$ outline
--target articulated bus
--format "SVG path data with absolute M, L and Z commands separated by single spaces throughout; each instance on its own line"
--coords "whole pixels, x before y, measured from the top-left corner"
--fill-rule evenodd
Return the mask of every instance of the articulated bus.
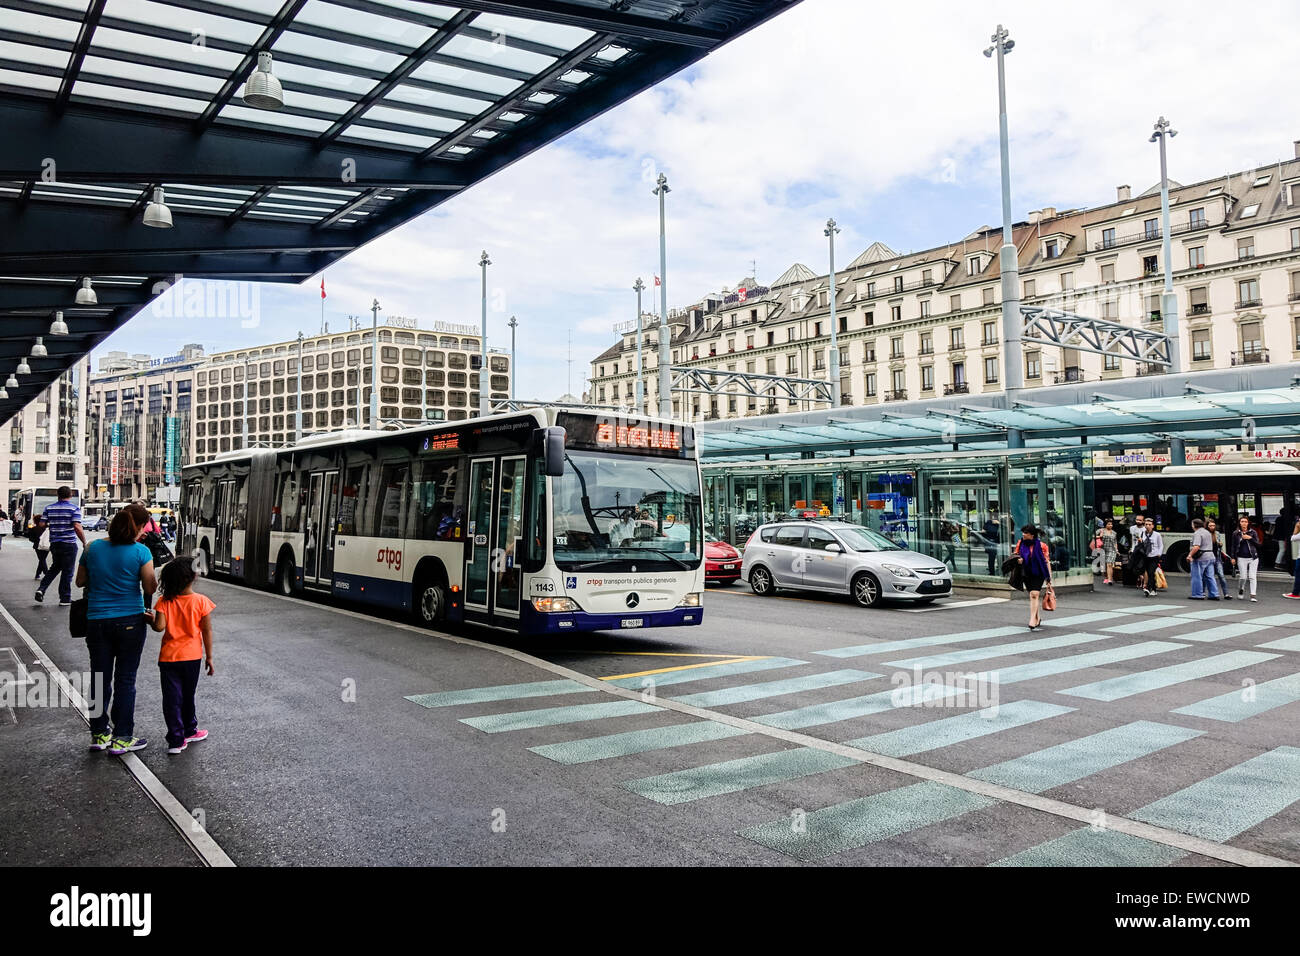
M 182 469 L 181 548 L 195 554 L 202 569 L 287 595 L 314 592 L 407 611 L 426 626 L 466 621 L 534 633 L 701 624 L 705 569 L 699 470 L 693 429 L 682 424 L 544 407 L 508 414 L 392 431 L 347 431 L 312 436 L 288 448 L 232 453 Z

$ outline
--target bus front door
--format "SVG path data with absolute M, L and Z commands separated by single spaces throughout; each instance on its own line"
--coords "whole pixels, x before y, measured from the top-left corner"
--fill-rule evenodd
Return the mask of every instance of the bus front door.
M 469 514 L 469 536 L 465 575 L 465 605 L 467 609 L 511 620 L 518 620 L 521 589 L 520 571 L 517 565 L 523 533 L 526 463 L 523 455 L 498 460 L 481 459 L 471 462 Z
M 304 583 L 329 586 L 332 582 L 338 478 L 337 471 L 311 473 L 308 489 L 307 514 L 304 526 L 303 559 Z

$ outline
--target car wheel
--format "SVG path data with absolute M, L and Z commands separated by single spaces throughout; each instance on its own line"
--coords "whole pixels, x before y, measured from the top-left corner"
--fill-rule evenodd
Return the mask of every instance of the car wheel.
M 776 590 L 770 573 L 765 567 L 759 566 L 750 571 L 749 581 L 752 591 L 759 596 L 771 596 Z
M 856 603 L 863 607 L 873 607 L 880 603 L 881 597 L 881 587 L 877 578 L 869 573 L 861 573 L 854 578 L 851 587 L 852 596 Z

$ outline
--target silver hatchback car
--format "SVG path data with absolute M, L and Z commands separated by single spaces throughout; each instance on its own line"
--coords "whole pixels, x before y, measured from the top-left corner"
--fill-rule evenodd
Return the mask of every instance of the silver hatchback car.
M 889 598 L 924 603 L 951 594 L 953 583 L 949 567 L 932 557 L 905 549 L 877 533 L 853 524 L 813 520 L 794 520 L 762 525 L 750 538 L 743 552 L 741 576 L 756 594 L 766 596 L 781 588 L 847 593 L 861 606 L 872 607 Z

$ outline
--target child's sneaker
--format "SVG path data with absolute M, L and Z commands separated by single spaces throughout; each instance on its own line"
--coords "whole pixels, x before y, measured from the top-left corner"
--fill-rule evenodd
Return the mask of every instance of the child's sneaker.
M 169 746 L 168 750 L 168 754 L 179 754 L 183 752 L 187 749 L 188 743 L 184 740 L 180 745 L 174 746 Z
M 90 746 L 90 751 L 103 751 L 109 748 L 112 743 L 112 738 L 111 734 L 107 732 L 99 733 L 92 733 L 92 740 Z
M 186 743 L 198 742 L 207 739 L 208 735 L 208 731 L 205 729 L 199 729 L 184 739 Z
M 143 738 L 133 737 L 128 738 L 120 737 L 114 740 L 113 745 L 109 748 L 109 752 L 114 755 L 122 755 L 127 753 L 144 749 L 147 747 L 147 739 Z

